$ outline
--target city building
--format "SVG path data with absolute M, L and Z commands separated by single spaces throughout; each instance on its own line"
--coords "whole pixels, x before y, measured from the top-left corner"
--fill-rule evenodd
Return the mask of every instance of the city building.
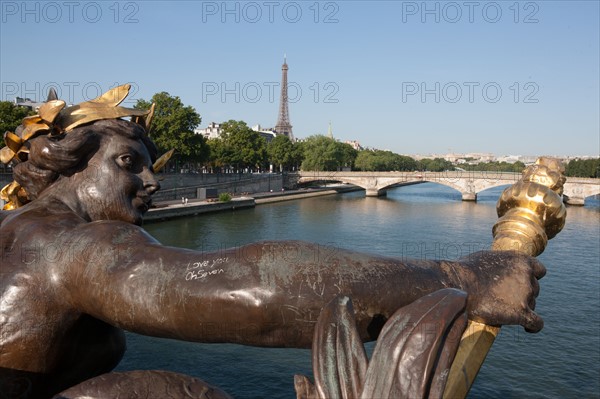
M 358 141 L 354 140 L 349 140 L 345 141 L 345 144 L 348 144 L 352 146 L 355 150 L 359 151 L 364 149 Z
M 269 128 L 263 129 L 260 124 L 256 124 L 258 125 L 252 126 L 252 130 L 257 132 L 263 137 L 266 139 L 267 143 L 270 143 L 277 134 L 275 132 L 273 128 Z
M 16 106 L 20 106 L 28 108 L 33 111 L 38 111 L 39 107 L 45 103 L 43 102 L 37 102 L 30 100 L 32 99 L 26 98 L 16 97 L 14 101 L 14 102 Z
M 221 136 L 222 131 L 220 127 L 220 124 L 213 122 L 211 122 L 206 128 L 202 129 L 195 129 L 194 133 L 203 135 L 206 139 L 209 139 L 220 138 Z

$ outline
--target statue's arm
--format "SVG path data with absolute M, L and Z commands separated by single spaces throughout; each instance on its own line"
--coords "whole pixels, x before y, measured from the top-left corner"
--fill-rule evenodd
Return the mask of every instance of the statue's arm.
M 143 334 L 209 342 L 227 342 L 271 346 L 309 346 L 314 325 L 322 307 L 337 294 L 350 295 L 353 300 L 361 333 L 365 339 L 374 339 L 385 320 L 398 308 L 428 293 L 446 286 L 441 269 L 433 262 L 421 266 L 410 265 L 397 261 L 304 242 L 265 242 L 209 253 L 163 246 L 138 227 L 116 222 L 98 222 L 85 225 L 76 233 L 81 237 L 89 237 L 89 241 L 79 241 L 78 245 L 86 256 L 76 256 L 69 272 L 69 296 L 73 306 L 84 312 L 125 329 Z
M 74 307 L 119 327 L 142 334 L 205 342 L 227 342 L 265 346 L 309 347 L 315 323 L 322 308 L 337 295 L 350 296 L 353 300 L 359 331 L 364 340 L 375 339 L 384 322 L 399 308 L 427 294 L 442 288 L 461 288 L 469 293 L 469 314 L 490 324 L 522 324 L 531 330 L 539 329 L 541 320 L 532 311 L 537 290 L 534 274 L 526 258 L 488 252 L 460 262 L 407 262 L 309 243 L 293 241 L 265 242 L 209 253 L 163 246 L 138 227 L 116 222 L 99 222 L 87 224 L 81 236 L 91 236 L 97 249 L 91 256 L 92 262 L 83 262 L 72 269 L 70 297 Z

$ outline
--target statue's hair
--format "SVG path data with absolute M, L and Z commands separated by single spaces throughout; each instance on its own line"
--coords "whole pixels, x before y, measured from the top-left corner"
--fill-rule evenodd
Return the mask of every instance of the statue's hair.
M 55 136 L 43 135 L 30 140 L 29 156 L 27 160 L 16 165 L 13 172 L 14 178 L 27 192 L 30 200 L 36 199 L 44 190 L 50 186 L 62 176 L 68 176 L 83 170 L 87 167 L 87 161 L 96 153 L 103 141 L 109 140 L 114 136 L 121 136 L 136 140 L 141 140 L 148 150 L 152 161 L 156 160 L 157 150 L 154 144 L 148 137 L 145 131 L 140 125 L 125 120 L 115 119 L 99 120 L 99 121 L 76 128 L 67 133 Z

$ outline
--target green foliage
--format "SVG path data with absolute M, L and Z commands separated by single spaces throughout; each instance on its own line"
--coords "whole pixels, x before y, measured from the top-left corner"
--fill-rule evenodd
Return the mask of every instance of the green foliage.
M 519 173 L 523 171 L 526 167 L 524 163 L 520 161 L 517 161 L 513 163 L 501 162 L 493 161 L 495 162 L 481 162 L 477 164 L 473 165 L 468 165 L 463 168 L 471 171 L 483 171 L 506 172 L 512 172 Z
M 418 168 L 419 170 L 435 172 L 439 172 L 448 170 L 451 171 L 455 170 L 454 165 L 449 161 L 447 161 L 441 158 L 436 158 L 432 159 L 421 159 L 418 163 Z
M 0 101 L 0 148 L 5 146 L 3 138 L 6 131 L 15 132 L 16 128 L 20 125 L 24 117 L 36 114 L 36 112 L 32 111 L 25 107 L 15 105 L 13 102 L 7 101 Z
M 519 161 L 516 161 L 513 165 L 512 169 L 513 169 L 514 172 L 519 172 L 519 173 L 523 171 L 526 167 L 526 166 L 523 162 Z
M 337 142 L 336 143 L 342 155 L 341 166 L 347 168 L 354 169 L 354 163 L 358 155 L 358 151 L 349 144 Z
M 274 166 L 278 166 L 280 171 L 299 165 L 302 161 L 303 158 L 300 145 L 293 143 L 287 136 L 281 135 L 277 135 L 267 146 L 267 153 L 269 162 Z
M 219 171 L 228 164 L 227 163 L 228 156 L 227 154 L 228 149 L 227 149 L 223 140 L 221 139 L 213 139 L 215 138 L 207 140 L 207 145 L 209 148 L 210 157 L 207 164 L 211 169 L 211 171 Z
M 565 176 L 575 177 L 600 178 L 600 157 L 595 159 L 588 159 L 584 160 L 578 159 L 572 160 L 566 165 L 565 170 Z
M 241 121 L 230 120 L 221 124 L 222 133 L 222 137 L 219 139 L 210 140 L 211 156 L 211 163 L 216 167 L 221 167 L 229 165 L 239 170 L 245 168 L 260 168 L 264 166 L 267 158 L 266 141 L 259 133 L 254 131 L 247 126 L 245 122 Z
M 301 146 L 304 157 L 302 164 L 302 170 L 309 171 L 309 170 L 320 171 L 335 171 L 345 167 L 352 168 L 358 152 L 348 144 L 341 143 L 322 135 L 315 135 L 308 138 L 303 142 Z
M 230 202 L 232 198 L 232 196 L 228 193 L 220 193 L 218 197 L 219 201 L 222 202 Z
M 397 154 L 390 151 L 374 150 L 365 150 L 359 152 L 355 163 L 355 167 L 363 171 L 413 171 L 417 169 L 417 163 L 413 158 Z
M 200 134 L 195 134 L 188 139 L 187 143 L 190 149 L 190 155 L 181 154 L 181 159 L 185 162 L 204 163 L 210 159 L 210 147 L 208 146 L 206 138 Z
M 150 101 L 139 99 L 134 107 L 138 109 L 150 109 L 151 103 L 155 103 L 156 107 L 151 129 L 150 135 L 157 146 L 161 154 L 173 148 L 177 151 L 175 157 L 184 162 L 204 162 L 209 156 L 209 151 L 203 136 L 194 133 L 194 129 L 200 124 L 201 120 L 200 116 L 193 107 L 184 105 L 179 97 L 173 96 L 166 92 L 155 93 Z

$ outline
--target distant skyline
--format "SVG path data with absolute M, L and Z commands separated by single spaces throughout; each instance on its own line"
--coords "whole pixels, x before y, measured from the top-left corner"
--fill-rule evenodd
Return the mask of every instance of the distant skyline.
M 295 138 L 327 133 L 330 120 L 335 138 L 358 141 L 363 145 L 405 154 L 490 153 L 498 155 L 600 156 L 600 10 L 598 1 L 451 2 L 375 1 L 269 1 L 265 2 L 209 1 L 40 2 L 2 1 L 0 5 L 0 100 L 13 101 L 15 96 L 44 100 L 49 86 L 57 86 L 60 98 L 73 103 L 90 99 L 118 84 L 132 83 L 131 99 L 149 99 L 155 92 L 166 91 L 195 108 L 202 118 L 201 127 L 231 119 L 244 120 L 249 125 L 276 126 L 282 62 L 287 55 L 290 105 L 289 112 Z

